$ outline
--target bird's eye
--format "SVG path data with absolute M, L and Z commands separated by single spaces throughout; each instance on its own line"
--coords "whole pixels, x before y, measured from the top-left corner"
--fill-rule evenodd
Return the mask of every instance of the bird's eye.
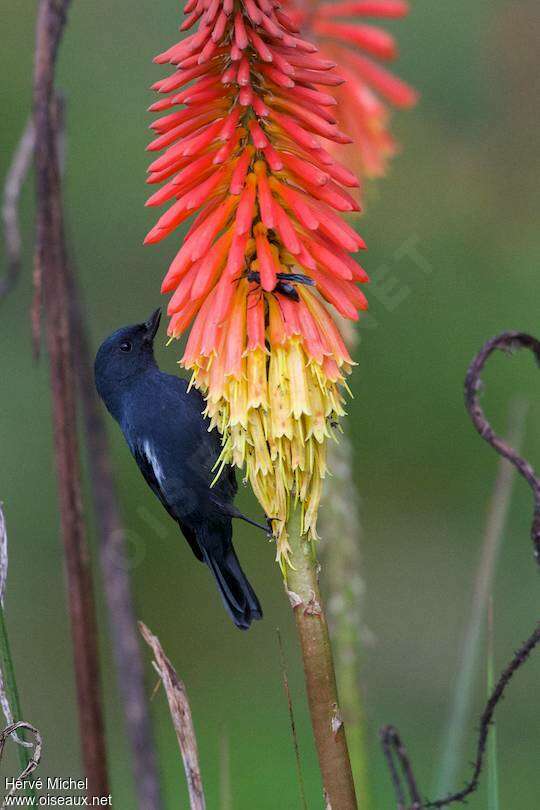
M 127 341 L 123 341 L 120 345 L 120 350 L 123 352 L 129 352 L 132 350 L 132 346 L 131 342 L 126 340 Z

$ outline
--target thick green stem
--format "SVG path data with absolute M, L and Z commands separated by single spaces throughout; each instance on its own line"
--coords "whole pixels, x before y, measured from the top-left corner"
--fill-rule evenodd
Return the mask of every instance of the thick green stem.
M 12 713 L 13 722 L 23 721 L 18 691 L 15 676 L 13 663 L 6 626 L 3 606 L 0 603 L 0 665 L 4 682 L 5 693 Z M 17 750 L 20 764 L 21 772 L 25 770 L 30 762 L 30 749 L 23 745 L 17 744 Z M 27 787 L 25 791 L 27 796 L 35 797 L 35 792 L 32 787 Z M 21 738 L 24 739 L 24 735 L 21 732 Z
M 322 538 L 319 556 L 322 564 L 322 588 L 327 600 L 329 622 L 335 658 L 337 679 L 343 716 L 346 723 L 350 757 L 356 788 L 363 810 L 370 810 L 373 806 L 369 777 L 369 765 L 366 741 L 366 721 L 361 688 L 362 626 L 361 604 L 364 590 L 360 552 L 361 529 L 357 491 L 353 480 L 352 447 L 348 434 L 344 432 L 338 443 L 331 443 L 328 449 L 328 465 L 333 475 L 326 480 L 321 504 L 320 521 Z
M 360 547 L 362 534 L 358 493 L 353 474 L 353 449 L 346 423 L 339 442 L 330 442 L 328 449 L 328 467 L 331 473 L 325 482 L 321 504 L 319 523 L 322 536 L 319 555 L 323 568 L 322 585 L 328 605 L 329 622 L 335 657 L 337 679 L 347 734 L 353 775 L 362 810 L 372 810 L 373 804 L 369 774 L 369 762 L 366 738 L 366 719 L 361 690 L 362 628 L 362 601 L 365 588 L 362 573 L 362 564 Z M 358 337 L 354 323 L 339 316 L 338 326 L 348 348 L 353 354 L 358 342 Z
M 290 564 L 286 571 L 286 585 L 290 602 L 294 612 L 301 648 L 311 720 L 323 783 L 327 810 L 358 810 L 344 726 L 339 706 L 332 653 L 326 618 L 322 604 L 317 575 L 317 563 L 313 544 L 300 534 L 300 511 L 296 510 L 288 523 L 289 541 L 291 549 Z

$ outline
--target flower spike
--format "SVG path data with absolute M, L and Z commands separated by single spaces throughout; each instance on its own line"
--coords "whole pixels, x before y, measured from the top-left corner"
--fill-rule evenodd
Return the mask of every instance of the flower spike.
M 409 11 L 409 4 L 403 0 L 350 0 L 318 3 L 313 0 L 301 5 L 289 0 L 288 12 L 296 24 L 307 31 L 320 47 L 320 56 L 338 64 L 338 71 L 347 83 L 334 91 L 338 106 L 337 124 L 353 137 L 354 146 L 340 153 L 340 159 L 355 169 L 362 179 L 381 176 L 386 173 L 388 162 L 396 154 L 397 146 L 389 130 L 390 110 L 386 103 L 399 108 L 409 108 L 417 102 L 418 95 L 415 90 L 379 63 L 394 60 L 398 54 L 395 39 L 382 28 L 373 24 L 373 20 L 405 17 Z M 339 151 L 331 144 L 329 150 L 337 155 Z
M 161 115 L 152 125 L 155 136 L 148 150 L 162 153 L 150 165 L 148 183 L 163 184 L 149 199 L 148 206 L 170 205 L 146 237 L 147 244 L 168 238 L 182 222 L 195 215 L 182 246 L 169 267 L 161 290 L 171 293 L 169 335 L 176 338 L 191 329 L 181 364 L 192 372 L 192 383 L 204 393 L 210 424 L 221 432 L 223 448 L 216 473 L 228 462 L 243 469 L 273 526 L 279 560 L 285 565 L 289 556 L 286 525 L 293 502 L 301 502 L 303 518 L 302 532 L 315 539 L 317 510 L 326 469 L 326 442 L 344 413 L 342 388 L 353 364 L 328 307 L 355 321 L 367 303 L 358 286 L 368 277 L 350 256 L 366 245 L 341 214 L 359 210 L 357 200 L 346 190 L 358 188 L 358 178 L 339 160 L 338 151 L 352 139 L 341 130 L 339 108 L 332 93 L 353 70 L 336 71 L 333 58 L 299 36 L 295 15 L 272 0 L 189 0 L 182 30 L 198 29 L 155 59 L 174 66 L 174 72 L 153 86 L 164 98 L 151 107 Z M 367 25 L 353 35 L 381 54 L 391 55 L 391 41 Z M 403 3 L 378 1 L 354 3 L 355 13 L 397 15 Z M 343 33 L 348 27 L 329 20 L 323 5 L 317 29 Z M 379 68 L 372 81 L 396 94 L 396 88 Z

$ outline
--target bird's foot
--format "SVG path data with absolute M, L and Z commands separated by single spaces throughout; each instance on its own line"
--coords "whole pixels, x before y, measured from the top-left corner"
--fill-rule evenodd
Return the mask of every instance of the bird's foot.
M 273 521 L 277 521 L 280 519 L 276 517 L 266 517 L 267 535 L 268 539 L 274 539 L 274 536 Z

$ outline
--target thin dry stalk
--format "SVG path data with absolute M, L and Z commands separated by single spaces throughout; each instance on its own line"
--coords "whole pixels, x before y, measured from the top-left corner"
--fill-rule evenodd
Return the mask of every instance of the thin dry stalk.
M 307 810 L 307 804 L 302 769 L 300 751 L 293 705 L 292 698 L 289 685 L 287 669 L 281 634 L 277 627 L 277 634 L 280 656 L 280 661 L 284 690 L 287 702 L 295 758 L 298 784 L 301 803 L 303 810 Z
M 90 796 L 100 796 L 109 794 L 100 688 L 99 660 L 90 561 L 83 521 L 76 413 L 76 394 L 72 363 L 69 315 L 69 297 L 60 172 L 58 156 L 59 110 L 54 88 L 56 58 L 70 0 L 40 0 L 37 23 L 34 83 L 34 107 L 37 212 L 36 265 L 43 280 L 46 332 L 49 358 L 53 411 L 54 448 L 59 488 L 61 528 L 64 545 L 72 632 L 83 757 Z
M 117 679 L 118 690 L 123 708 L 127 736 L 130 744 L 137 799 L 140 810 L 157 810 L 161 805 L 155 752 L 144 684 L 144 671 L 138 639 L 136 618 L 131 588 L 125 533 L 120 513 L 105 424 L 95 390 L 84 308 L 82 304 L 73 266 L 70 261 L 69 273 L 71 312 L 71 326 L 77 378 L 83 413 L 94 511 L 100 543 L 100 558 Z
M 188 789 L 191 810 L 205 810 L 205 798 L 200 770 L 197 741 L 190 707 L 185 687 L 163 650 L 158 638 L 151 633 L 144 623 L 139 622 L 139 626 L 142 636 L 153 652 L 155 668 L 163 683 L 183 762 Z
M 3 193 L 2 208 L 2 220 L 7 267 L 5 275 L 0 281 L 0 301 L 6 297 L 18 281 L 21 269 L 21 241 L 19 217 L 19 200 L 22 187 L 32 164 L 35 140 L 33 119 L 31 117 L 26 125 L 17 147 L 13 155 L 10 167 L 6 176 Z

